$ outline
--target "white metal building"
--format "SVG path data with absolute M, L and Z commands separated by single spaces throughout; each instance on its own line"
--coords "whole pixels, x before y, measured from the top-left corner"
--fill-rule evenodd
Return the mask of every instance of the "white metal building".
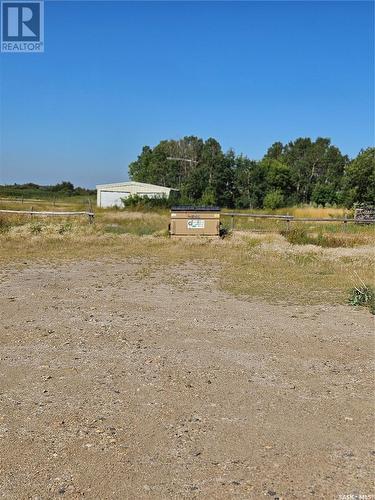
M 151 198 L 160 197 L 169 197 L 170 191 L 174 190 L 173 188 L 131 181 L 125 182 L 109 184 L 99 185 L 96 186 L 97 192 L 97 206 L 103 208 L 115 206 L 122 207 L 122 198 L 126 198 L 131 195 L 146 196 Z

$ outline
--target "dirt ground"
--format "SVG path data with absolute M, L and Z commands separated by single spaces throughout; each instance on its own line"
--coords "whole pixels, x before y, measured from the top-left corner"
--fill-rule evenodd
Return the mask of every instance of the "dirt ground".
M 217 268 L 183 264 L 152 270 L 143 259 L 127 261 L 106 261 L 51 264 L 31 264 L 19 269 L 10 265 L 0 272 L 0 497 L 13 499 L 84 498 L 95 499 L 125 499 L 204 498 L 208 499 L 307 498 L 335 498 L 350 494 L 374 495 L 373 470 L 375 455 L 373 424 L 373 321 L 367 309 L 358 310 L 345 306 L 305 306 L 279 305 L 237 298 L 218 289 Z

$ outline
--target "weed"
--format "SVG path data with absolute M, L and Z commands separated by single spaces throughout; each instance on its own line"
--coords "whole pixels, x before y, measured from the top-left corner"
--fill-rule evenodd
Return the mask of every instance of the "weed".
M 60 225 L 57 231 L 58 233 L 58 234 L 62 235 L 72 230 L 72 223 L 70 222 L 65 222 L 65 223 Z
M 0 234 L 5 233 L 9 231 L 11 227 L 11 223 L 7 220 L 3 218 L 0 218 Z
M 367 285 L 363 285 L 359 287 L 355 287 L 351 289 L 348 301 L 350 305 L 357 306 L 364 306 L 368 307 L 371 313 L 375 315 L 375 290 L 373 286 Z
M 40 222 L 35 222 L 30 225 L 30 230 L 32 234 L 37 235 L 35 234 L 40 234 L 42 232 L 43 226 Z
M 247 238 L 244 240 L 246 243 L 246 245 L 248 249 L 253 249 L 260 246 L 262 242 L 263 241 L 257 238 Z
M 312 242 L 304 228 L 299 227 L 295 227 L 289 231 L 286 230 L 280 231 L 280 235 L 281 234 L 286 238 L 289 243 L 294 244 L 302 245 L 309 244 Z

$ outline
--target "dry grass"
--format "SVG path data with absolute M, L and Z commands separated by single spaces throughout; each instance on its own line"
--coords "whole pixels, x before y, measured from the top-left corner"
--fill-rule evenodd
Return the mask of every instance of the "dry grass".
M 274 210 L 234 210 L 240 213 L 287 215 L 291 215 L 295 217 L 320 218 L 344 218 L 345 216 L 349 218 L 353 216 L 352 212 L 343 208 L 315 208 L 307 205 L 303 207 L 291 207 Z M 234 220 L 236 230 L 249 230 L 259 232 L 281 232 L 288 228 L 286 221 L 281 220 L 263 219 L 240 217 L 236 217 Z M 353 224 L 333 223 L 316 222 L 308 223 L 302 224 L 311 231 L 317 231 L 319 230 L 331 232 L 352 232 L 359 233 L 368 231 L 365 227 Z M 231 218 L 227 216 L 222 217 L 224 224 L 227 228 L 231 228 Z M 291 223 L 291 227 L 295 227 L 298 223 Z M 229 212 L 232 210 L 224 210 L 223 213 Z
M 296 224 L 291 227 L 280 232 L 286 239 L 290 243 L 300 245 L 312 244 L 327 248 L 340 248 L 353 247 L 367 245 L 371 245 L 374 241 L 374 233 L 371 227 L 352 225 L 348 231 L 347 227 L 343 228 L 333 224 L 333 227 L 329 227 L 329 225 L 317 227 L 313 225 Z
M 203 239 L 181 240 L 171 240 L 162 236 L 147 236 L 141 237 L 128 234 L 97 234 L 92 228 L 61 234 L 47 231 L 29 236 L 25 245 L 25 236 L 20 232 L 1 236 L 0 258 L 3 263 L 16 262 L 21 266 L 28 265 L 33 260 L 44 261 L 74 259 L 120 259 L 137 258 L 146 259 L 147 266 L 161 266 L 190 261 L 200 262 L 202 266 L 210 266 L 214 263 L 219 272 L 221 286 L 234 294 L 276 302 L 303 304 L 345 303 L 348 290 L 356 285 L 356 274 L 368 282 L 373 280 L 373 256 L 371 247 L 362 247 L 358 249 L 320 249 L 315 246 L 293 246 L 277 235 L 260 238 L 237 236 L 232 239 L 211 241 Z
M 296 217 L 326 218 L 337 218 L 347 216 L 348 218 L 351 214 L 351 211 L 343 208 L 319 208 L 308 206 L 301 207 L 293 207 L 285 209 L 276 210 L 277 213 L 287 213 Z
M 54 203 L 53 200 L 43 199 L 26 199 L 21 202 L 21 200 L 10 199 L 4 198 L 0 198 L 0 209 L 19 210 L 30 210 L 32 209 L 38 211 L 66 211 L 73 210 L 80 211 L 89 209 L 89 198 L 79 196 L 71 198 L 72 197 L 61 198 Z M 91 199 L 91 203 L 94 209 L 96 204 Z
M 259 213 L 284 215 L 288 214 L 297 217 L 325 218 L 334 217 L 343 217 L 352 215 L 352 211 L 344 208 L 329 208 L 315 207 L 308 205 L 303 206 L 287 207 L 273 210 L 267 209 L 225 209 L 224 211 L 228 212 L 253 213 Z
M 356 275 L 373 279 L 373 260 L 369 253 L 365 256 L 347 256 L 338 254 L 334 255 L 322 250 L 318 252 L 307 249 L 305 252 L 297 251 L 286 247 L 278 251 L 273 248 L 261 247 L 248 251 L 244 250 L 237 253 L 236 259 L 230 259 L 228 270 L 222 277 L 222 286 L 235 294 L 253 297 L 261 297 L 273 302 L 313 304 L 338 303 L 344 303 L 347 297 L 347 291 L 356 284 Z
M 51 261 L 71 259 L 117 259 L 140 258 L 147 263 L 147 268 L 189 261 L 200 262 L 202 266 L 215 266 L 222 288 L 237 295 L 284 303 L 303 304 L 346 303 L 348 290 L 356 286 L 358 277 L 371 284 L 374 277 L 373 228 L 366 226 L 347 226 L 345 233 L 342 225 L 319 225 L 318 232 L 327 238 L 340 243 L 339 248 L 323 248 L 312 244 L 298 245 L 291 244 L 279 234 L 284 225 L 266 234 L 246 232 L 237 232 L 224 240 L 193 239 L 171 240 L 167 237 L 168 211 L 151 213 L 102 210 L 97 213 L 95 224 L 89 225 L 85 219 L 45 219 L 15 218 L 10 225 L 7 218 L 0 233 L 0 262 L 4 266 L 11 265 L 27 266 L 33 261 Z M 316 225 L 305 224 L 304 228 L 310 236 L 316 234 Z M 275 221 L 255 221 L 264 226 Z

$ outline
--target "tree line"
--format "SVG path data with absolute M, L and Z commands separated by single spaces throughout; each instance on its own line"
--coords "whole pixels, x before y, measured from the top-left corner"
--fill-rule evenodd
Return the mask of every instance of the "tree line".
M 179 189 L 180 197 L 179 202 L 183 204 L 214 204 L 230 208 L 276 208 L 298 204 L 312 203 L 318 205 L 339 205 L 350 207 L 359 203 L 373 204 L 375 199 L 375 148 L 368 148 L 361 151 L 356 158 L 351 159 L 332 144 L 330 138 L 299 138 L 286 144 L 277 141 L 271 145 L 261 160 L 253 160 L 242 154 L 236 155 L 232 149 L 224 153 L 219 142 L 212 138 L 205 140 L 192 135 L 179 140 L 163 140 L 155 147 L 144 146 L 140 155 L 129 167 L 129 173 L 132 180 L 171 187 Z
M 97 190 L 82 188 L 84 187 L 75 187 L 70 181 L 63 181 L 53 185 L 48 185 L 44 186 L 33 183 L 18 184 L 16 183 L 12 185 L 0 185 L 0 196 L 22 197 L 27 198 L 49 198 L 71 196 L 95 195 Z

